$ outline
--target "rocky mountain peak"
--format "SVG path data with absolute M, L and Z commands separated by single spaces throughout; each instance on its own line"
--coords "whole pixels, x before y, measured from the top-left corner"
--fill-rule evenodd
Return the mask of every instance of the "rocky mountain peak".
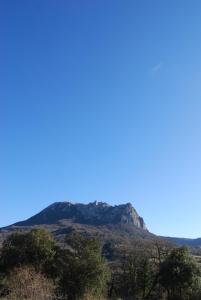
M 124 204 L 112 206 L 104 202 L 99 202 L 97 200 L 88 204 L 78 203 L 75 204 L 70 202 L 56 202 L 51 205 L 42 211 L 38 214 L 25 221 L 14 224 L 16 226 L 29 226 L 47 224 L 55 224 L 63 220 L 70 220 L 75 223 L 83 224 L 96 225 L 94 226 L 103 225 L 118 225 L 129 225 L 137 227 L 146 230 L 146 226 L 143 219 L 138 214 L 134 208 L 131 203 Z

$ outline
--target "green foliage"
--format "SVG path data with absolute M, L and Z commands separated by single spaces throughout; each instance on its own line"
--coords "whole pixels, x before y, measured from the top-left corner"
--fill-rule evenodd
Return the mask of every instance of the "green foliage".
M 99 241 L 95 238 L 83 236 L 79 234 L 71 234 L 66 239 L 66 245 L 63 247 L 58 246 L 50 234 L 44 230 L 35 229 L 27 233 L 23 234 L 17 233 L 13 234 L 4 242 L 1 250 L 0 265 L 0 298 L 7 295 L 11 296 L 21 293 L 27 293 L 40 294 L 40 289 L 44 291 L 44 298 L 46 294 L 46 289 L 51 292 L 52 291 L 48 283 L 56 287 L 58 298 L 56 296 L 52 299 L 84 300 L 101 299 L 108 294 L 108 299 L 155 300 L 165 300 L 169 299 L 174 300 L 201 300 L 201 276 L 199 268 L 195 261 L 186 248 L 171 248 L 162 243 L 155 241 L 150 242 L 140 241 L 133 243 L 132 248 L 120 247 L 117 252 L 116 245 L 109 242 L 102 248 Z M 32 286 L 26 286 L 25 278 L 32 283 Z M 105 260 L 104 256 L 112 258 L 109 263 Z
M 155 265 L 155 261 L 152 257 L 152 252 L 142 243 L 134 245 L 133 249 L 125 257 L 124 262 L 122 268 L 121 268 L 123 272 L 120 272 L 120 283 L 121 287 L 120 291 L 120 295 L 130 297 L 133 299 L 146 299 L 151 293 L 156 284 L 157 275 L 157 271 Z
M 1 269 L 5 272 L 7 272 L 13 268 L 18 266 L 27 265 L 32 265 L 39 269 L 43 269 L 48 263 L 54 259 L 55 253 L 55 241 L 48 232 L 42 229 L 35 229 L 27 233 L 23 234 L 19 233 L 15 233 L 8 237 L 8 238 L 3 244 L 1 256 Z
M 192 257 L 191 257 L 187 248 L 183 247 L 181 248 L 177 248 L 172 250 L 168 257 L 161 263 L 160 270 L 160 282 L 167 291 L 169 299 L 185 299 L 183 295 L 187 295 L 192 292 L 192 286 L 194 289 L 196 284 L 196 280 L 198 284 L 199 280 L 198 279 L 200 275 L 200 271 Z
M 89 292 L 94 295 L 100 295 L 105 291 L 107 282 L 109 278 L 109 270 L 106 263 L 105 259 L 102 257 L 100 244 L 98 240 L 94 238 L 87 238 L 77 234 L 74 234 L 68 237 L 66 241 L 71 250 L 66 250 L 66 256 L 65 256 L 63 272 L 61 280 L 61 285 L 63 288 L 64 293 L 68 295 L 68 299 L 79 299 Z
M 103 246 L 102 250 L 102 254 L 106 259 L 110 260 L 114 260 L 116 255 L 115 250 L 116 250 L 115 247 L 115 242 L 113 241 L 110 241 L 106 242 Z

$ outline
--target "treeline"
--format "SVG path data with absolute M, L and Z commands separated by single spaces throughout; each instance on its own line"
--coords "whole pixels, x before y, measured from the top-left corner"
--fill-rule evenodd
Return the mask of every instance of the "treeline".
M 9 236 L 4 242 L 1 249 L 0 258 L 0 299 L 9 300 L 57 300 L 61 299 L 76 300 L 114 299 L 135 300 L 171 300 L 197 300 L 201 299 L 201 274 L 200 269 L 186 248 L 173 248 L 157 241 L 148 242 L 134 242 L 130 249 L 117 247 L 115 244 L 107 243 L 102 247 L 98 239 L 84 236 L 75 233 L 66 237 L 66 246 L 61 248 L 47 231 L 40 229 L 35 229 L 27 233 L 15 233 Z

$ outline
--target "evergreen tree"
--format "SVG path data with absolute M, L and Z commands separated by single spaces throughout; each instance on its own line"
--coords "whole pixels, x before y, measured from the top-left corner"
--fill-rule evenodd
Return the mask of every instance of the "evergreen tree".
M 106 291 L 106 285 L 109 278 L 109 270 L 106 263 L 105 259 L 101 256 L 101 247 L 99 241 L 95 238 L 90 238 L 84 237 L 78 234 L 74 234 L 69 236 L 66 241 L 70 249 L 65 251 L 65 255 L 63 263 L 63 272 L 62 277 L 60 283 L 62 287 L 63 291 L 68 297 L 68 299 L 73 299 L 71 300 L 79 299 L 87 293 L 89 293 L 95 296 L 100 295 Z
M 173 249 L 167 258 L 161 263 L 160 270 L 160 282 L 166 290 L 168 295 L 168 299 L 185 299 L 192 293 L 192 289 L 195 288 L 195 284 L 200 275 L 200 271 L 198 267 L 193 259 L 189 253 L 188 249 L 184 247 L 178 248 Z

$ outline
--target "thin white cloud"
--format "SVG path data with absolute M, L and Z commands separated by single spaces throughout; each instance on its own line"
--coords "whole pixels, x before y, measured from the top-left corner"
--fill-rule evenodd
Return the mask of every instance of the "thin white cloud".
M 150 74 L 153 78 L 158 72 L 159 74 L 159 72 L 163 66 L 163 62 L 162 61 L 152 67 L 150 71 Z

